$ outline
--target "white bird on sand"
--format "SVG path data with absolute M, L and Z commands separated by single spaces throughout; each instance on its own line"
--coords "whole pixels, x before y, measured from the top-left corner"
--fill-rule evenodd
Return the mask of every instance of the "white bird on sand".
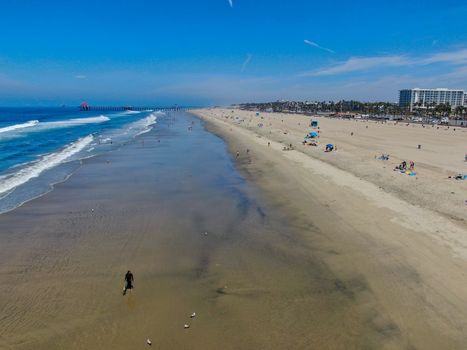
M 196 316 L 196 312 L 193 312 L 190 317 L 193 318 Z
M 150 347 L 152 344 L 152 343 L 150 339 L 147 339 L 147 343 Z
M 184 327 L 186 329 L 190 327 L 188 324 L 185 324 Z

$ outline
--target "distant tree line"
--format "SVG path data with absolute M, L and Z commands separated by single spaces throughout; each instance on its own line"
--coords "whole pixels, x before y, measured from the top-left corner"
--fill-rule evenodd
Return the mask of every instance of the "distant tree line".
M 319 101 L 315 102 L 303 101 L 280 101 L 260 103 L 244 103 L 239 105 L 240 109 L 263 111 L 312 114 L 320 113 L 355 113 L 373 115 L 393 115 L 410 117 L 411 116 L 438 117 L 455 116 L 459 119 L 467 120 L 467 107 L 459 106 L 454 109 L 448 104 L 438 104 L 433 103 L 427 106 L 423 106 L 419 104 L 414 105 L 413 111 L 409 111 L 408 108 L 401 108 L 397 103 L 383 102 L 365 102 L 350 100 L 351 101 L 342 100 L 340 101 Z
M 351 100 L 350 101 L 342 100 L 340 101 L 319 101 L 315 102 L 303 101 L 280 101 L 260 103 L 248 103 L 240 104 L 240 108 L 251 110 L 282 112 L 311 113 L 325 112 L 334 113 L 342 112 L 343 113 L 379 114 L 401 114 L 406 112 L 396 104 L 387 102 L 363 102 Z
M 452 116 L 465 120 L 467 119 L 467 106 L 457 106 L 453 109 L 449 103 L 441 104 L 436 104 L 435 101 L 424 106 L 422 103 L 415 103 L 413 107 L 413 114 L 419 115 L 432 116 L 432 117 L 447 116 L 447 117 Z

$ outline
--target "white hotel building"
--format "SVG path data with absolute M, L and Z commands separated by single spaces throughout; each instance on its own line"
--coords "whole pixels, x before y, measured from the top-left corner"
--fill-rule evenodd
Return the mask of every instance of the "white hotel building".
M 441 104 L 449 104 L 453 109 L 459 106 L 467 105 L 467 93 L 463 90 L 454 90 L 442 88 L 430 89 L 425 89 L 416 88 L 412 89 L 408 89 L 400 90 L 399 95 L 399 107 L 409 107 L 410 111 L 412 111 L 414 107 L 424 107 Z

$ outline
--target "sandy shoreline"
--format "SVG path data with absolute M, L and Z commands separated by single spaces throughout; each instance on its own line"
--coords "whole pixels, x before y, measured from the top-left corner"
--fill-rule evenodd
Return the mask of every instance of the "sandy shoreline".
M 256 118 L 253 112 L 214 109 L 196 112 L 210 124 L 210 128 L 228 141 L 232 153 L 240 152 L 239 162 L 243 165 L 243 170 L 269 197 L 273 202 L 298 220 L 317 228 L 323 234 L 318 238 L 302 229 L 302 238 L 307 239 L 314 248 L 320 247 L 322 260 L 338 275 L 342 276 L 343 285 L 348 288 L 356 299 L 356 315 L 365 310 L 369 313 L 380 314 L 377 321 L 367 319 L 384 334 L 377 348 L 461 348 L 465 340 L 467 300 L 467 279 L 464 273 L 467 263 L 467 235 L 463 219 L 465 215 L 463 203 L 456 206 L 438 195 L 454 185 L 463 197 L 462 182 L 441 182 L 440 187 L 428 193 L 411 194 L 433 186 L 433 181 L 440 173 L 444 175 L 453 170 L 452 157 L 460 158 L 459 168 L 465 167 L 458 144 L 454 145 L 457 151 L 435 162 L 431 160 L 432 169 L 417 160 L 420 176 L 416 187 L 412 178 L 393 173 L 389 165 L 382 169 L 379 162 L 371 158 L 357 162 L 350 157 L 355 149 L 359 158 L 385 151 L 398 160 L 397 147 L 381 147 L 384 142 L 372 147 L 366 142 L 360 145 L 355 137 L 353 150 L 345 141 L 350 132 L 345 123 L 356 123 L 345 121 L 320 121 L 323 134 L 322 144 L 332 139 L 340 146 L 338 153 L 324 154 L 323 149 L 300 149 L 298 140 L 302 140 L 308 117 L 262 114 L 264 119 Z M 382 128 L 374 134 L 370 134 L 363 122 L 359 132 L 367 132 L 365 139 L 373 140 L 385 133 L 384 127 L 370 124 L 369 129 Z M 376 181 L 369 182 L 361 171 L 376 174 Z M 283 145 L 293 143 L 298 151 L 282 151 Z M 407 194 L 397 195 L 410 187 L 412 203 L 406 200 Z M 250 162 L 242 162 L 248 147 Z M 384 189 L 381 185 L 389 178 L 393 180 Z M 429 139 L 424 139 L 424 146 L 430 149 Z M 438 159 L 439 155 L 428 155 L 427 159 Z M 421 136 L 411 136 L 411 141 L 420 140 Z M 354 163 L 353 174 L 347 171 Z M 413 181 L 409 186 L 400 181 Z M 257 123 L 264 123 L 262 128 L 257 127 Z M 337 168 L 334 162 L 343 163 Z M 360 150 L 368 146 L 366 153 Z M 389 134 L 387 143 L 392 142 Z M 311 158 L 307 152 L 314 152 Z
M 196 118 L 181 113 L 159 120 L 155 129 L 113 152 L 90 159 L 67 181 L 58 185 L 52 192 L 0 217 L 0 308 L 2 317 L 0 325 L 0 349 L 123 349 L 147 347 L 146 339 L 150 338 L 154 347 L 169 349 L 307 349 L 311 347 L 341 347 L 345 343 L 359 347 L 380 344 L 380 335 L 354 313 L 353 292 L 319 256 L 319 247 L 308 246 L 298 235 L 303 229 L 301 220 L 291 220 L 279 206 L 269 204 L 238 174 L 222 140 L 207 132 Z M 136 290 L 128 296 L 122 297 L 122 278 L 127 269 L 134 271 Z M 193 320 L 188 317 L 193 311 L 198 314 Z M 189 331 L 182 328 L 185 323 L 190 323 Z M 366 337 L 354 337 L 355 330 Z
M 464 162 L 464 157 L 467 152 L 467 129 L 461 128 L 434 127 L 391 122 L 384 124 L 374 122 L 317 118 L 320 124 L 319 148 L 300 145 L 304 135 L 313 129 L 308 127 L 311 117 L 291 114 L 271 113 L 260 113 L 263 119 L 256 117 L 254 112 L 235 110 L 235 120 L 228 120 L 262 136 L 284 144 L 291 144 L 303 153 L 324 161 L 340 169 L 344 170 L 381 187 L 386 191 L 413 204 L 436 211 L 448 217 L 465 223 L 467 219 L 467 211 L 464 203 L 467 198 L 467 189 L 463 181 L 451 180 L 447 177 L 460 173 L 467 174 L 467 162 Z M 407 177 L 392 171 L 393 167 L 403 160 L 416 162 L 417 177 Z M 332 143 L 338 145 L 339 151 L 329 154 L 322 152 L 326 143 Z M 383 153 L 390 154 L 390 161 L 386 162 L 374 159 Z M 223 118 L 232 116 L 231 110 L 220 110 L 216 110 Z M 421 150 L 417 149 L 418 144 L 422 146 Z M 261 123 L 264 127 L 257 127 Z
M 113 152 L 90 159 L 68 180 L 46 195 L 0 217 L 0 349 L 124 349 L 146 347 L 146 339 L 150 337 L 154 347 L 168 349 L 398 349 L 462 348 L 465 343 L 467 293 L 462 226 L 431 210 L 415 206 L 356 176 L 299 152 L 283 152 L 281 144 L 271 139 L 269 148 L 266 138 L 240 126 L 208 117 L 206 126 L 223 140 L 206 131 L 197 118 L 176 113 L 159 121 L 155 129 Z M 128 269 L 135 273 L 135 292 L 126 297 L 121 295 L 123 273 Z M 188 318 L 192 312 L 198 313 L 195 319 Z M 182 328 L 185 323 L 190 323 L 189 331 Z M 234 163 L 237 150 L 241 153 Z

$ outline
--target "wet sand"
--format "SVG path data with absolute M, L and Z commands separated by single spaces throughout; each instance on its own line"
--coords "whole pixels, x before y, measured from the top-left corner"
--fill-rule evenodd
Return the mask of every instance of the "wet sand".
M 159 121 L 157 128 L 114 152 L 90 159 L 68 180 L 46 195 L 0 217 L 0 349 L 128 349 L 145 348 L 148 337 L 155 348 L 172 349 L 419 349 L 461 348 L 465 342 L 467 293 L 464 259 L 453 258 L 452 252 L 408 225 L 401 226 L 396 219 L 405 220 L 400 214 L 373 205 L 365 195 L 314 172 L 291 155 L 286 158 L 275 143 L 269 147 L 254 134 L 230 131 L 230 127 L 210 120 L 208 128 L 228 141 L 230 154 L 223 140 L 206 131 L 197 118 L 178 113 Z M 135 273 L 135 291 L 122 297 L 123 275 L 129 268 Z M 188 316 L 193 312 L 198 314 L 193 320 Z M 193 131 L 187 130 L 194 121 Z

